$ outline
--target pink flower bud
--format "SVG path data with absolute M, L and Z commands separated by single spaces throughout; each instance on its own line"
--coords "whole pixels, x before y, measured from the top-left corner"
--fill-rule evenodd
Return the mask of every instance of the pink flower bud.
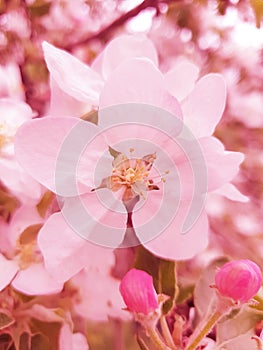
M 248 260 L 235 260 L 227 263 L 220 268 L 216 274 L 215 279 L 215 283 L 218 290 L 221 295 L 227 297 L 231 298 L 236 301 L 245 302 L 249 301 L 258 291 L 262 283 L 262 275 L 260 269 L 258 265 L 252 261 Z
M 131 269 L 123 278 L 120 284 L 120 292 L 128 309 L 132 312 L 145 314 L 146 315 L 155 310 L 158 309 L 158 301 L 157 294 L 154 288 L 153 283 L 153 278 L 149 274 L 144 271 L 135 269 Z

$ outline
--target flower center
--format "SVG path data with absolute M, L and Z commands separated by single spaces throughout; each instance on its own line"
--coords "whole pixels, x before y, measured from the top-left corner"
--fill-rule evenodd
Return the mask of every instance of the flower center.
M 125 202 L 130 200 L 139 195 L 141 197 L 146 200 L 147 191 L 155 190 L 159 190 L 157 183 L 161 181 L 165 182 L 165 179 L 159 176 L 151 176 L 152 167 L 156 158 L 156 153 L 147 155 L 142 158 L 128 158 L 122 153 L 117 152 L 114 156 L 113 167 L 112 172 L 110 176 L 102 180 L 101 185 L 94 190 L 101 188 L 109 188 L 111 191 L 116 192 L 122 189 L 122 200 Z M 168 171 L 165 173 L 168 174 Z

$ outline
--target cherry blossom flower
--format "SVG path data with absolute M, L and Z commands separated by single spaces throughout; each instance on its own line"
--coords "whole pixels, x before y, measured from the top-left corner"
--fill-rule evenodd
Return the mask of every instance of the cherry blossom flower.
M 193 195 L 197 191 L 198 204 L 202 203 L 205 193 L 219 189 L 233 179 L 243 158 L 241 153 L 225 151 L 221 142 L 212 136 L 224 110 L 226 93 L 223 79 L 217 74 L 208 74 L 195 83 L 198 69 L 189 62 L 163 75 L 158 68 L 157 55 L 151 42 L 145 36 L 119 37 L 112 41 L 90 68 L 71 55 L 48 44 L 44 44 L 45 57 L 51 76 L 52 98 L 51 109 L 53 116 L 31 121 L 22 126 L 16 136 L 16 155 L 22 167 L 43 185 L 64 198 L 62 202 L 62 213 L 56 214 L 56 220 L 62 226 L 57 228 L 58 235 L 54 235 L 55 219 L 50 218 L 40 232 L 38 241 L 50 273 L 54 273 L 60 266 L 64 266 L 62 281 L 71 277 L 87 264 L 88 256 L 85 252 L 85 242 L 74 233 L 74 229 L 83 237 L 98 244 L 114 248 L 121 244 L 125 235 L 127 216 L 125 201 L 138 195 L 140 199 L 133 212 L 133 224 L 138 240 L 156 255 L 171 259 L 188 259 L 204 249 L 208 242 L 208 225 L 207 216 L 201 204 L 198 218 L 184 236 L 181 230 L 188 212 Z M 99 106 L 98 126 L 72 117 L 81 117 L 90 109 Z M 195 186 L 192 168 L 196 164 L 203 172 L 199 185 Z M 180 138 L 182 130 L 187 130 L 192 137 L 191 142 L 179 144 L 174 141 Z M 65 139 L 76 132 L 74 141 L 64 154 Z M 74 173 L 70 164 L 76 163 L 76 149 L 83 151 Z M 119 154 L 113 162 L 109 152 L 109 145 Z M 65 230 L 63 215 L 72 227 Z M 178 75 L 184 84 L 175 83 Z M 82 215 L 84 207 L 88 217 Z M 70 272 L 66 272 L 66 260 Z M 74 242 L 70 248 L 69 241 Z M 108 204 L 102 206 L 101 201 Z M 145 120 L 147 125 L 142 125 Z
M 0 170 L 1 174 L 0 179 L 3 184 L 16 196 L 22 201 L 30 201 L 35 202 L 39 200 L 42 192 L 41 186 L 19 166 L 15 158 L 14 151 L 14 136 L 18 128 L 25 122 L 32 119 L 33 113 L 30 107 L 26 103 L 17 101 L 7 98 L 1 98 L 0 102 Z
M 44 265 L 42 256 L 37 245 L 37 234 L 44 221 L 42 217 L 38 214 L 36 207 L 28 205 L 23 205 L 16 211 L 8 225 L 1 232 L 0 263 L 1 267 L 0 284 L 1 292 L 5 287 L 11 283 L 16 290 L 28 295 L 45 295 L 57 293 L 61 291 L 63 287 L 63 283 L 57 281 L 49 274 Z

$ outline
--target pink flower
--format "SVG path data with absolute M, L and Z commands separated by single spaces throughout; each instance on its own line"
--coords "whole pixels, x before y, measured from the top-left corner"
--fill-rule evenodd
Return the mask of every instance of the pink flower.
M 54 235 L 54 220 L 50 218 L 41 231 L 38 242 L 51 274 L 65 264 L 67 257 L 70 274 L 63 268 L 63 279 L 72 276 L 87 265 L 84 240 L 76 236 L 75 232 L 92 242 L 114 248 L 122 243 L 126 231 L 127 213 L 123 200 L 132 199 L 136 194 L 140 197 L 133 210 L 133 224 L 138 240 L 156 255 L 170 259 L 189 259 L 204 249 L 208 242 L 208 220 L 203 205 L 205 194 L 219 189 L 233 179 L 243 158 L 243 154 L 225 151 L 220 141 L 211 136 L 222 114 L 225 104 L 225 83 L 218 74 L 210 74 L 201 78 L 196 84 L 197 68 L 188 62 L 181 67 L 164 74 L 159 71 L 156 52 L 151 42 L 144 36 L 125 36 L 114 39 L 96 60 L 92 67 L 88 67 L 71 55 L 48 44 L 44 44 L 45 57 L 50 74 L 52 91 L 51 110 L 54 116 L 31 121 L 22 126 L 16 136 L 16 152 L 17 158 L 26 171 L 43 185 L 65 199 L 61 202 L 62 213 L 56 214 L 60 226 L 56 226 L 57 235 Z M 98 126 L 72 117 L 78 117 L 99 106 Z M 198 209 L 191 217 L 188 211 L 195 198 Z M 109 153 L 109 146 L 119 152 L 119 157 L 112 158 Z M 182 234 L 185 221 L 190 217 L 192 226 L 188 221 L 187 234 Z M 70 140 L 71 135 L 75 137 L 71 145 L 66 146 L 65 140 Z M 63 221 L 65 217 L 70 227 L 66 230 Z M 183 135 L 182 129 L 188 132 L 188 139 Z M 50 247 L 50 239 L 55 242 L 54 248 Z M 75 242 L 71 247 L 66 243 L 70 241 Z M 179 75 L 180 83 L 174 83 Z M 64 253 L 55 247 L 63 247 Z M 76 158 L 77 149 L 82 150 Z
M 24 205 L 17 210 L 9 223 L 1 233 L 0 262 L 0 267 L 1 271 L 0 278 L 0 292 L 10 283 L 14 289 L 28 295 L 44 295 L 59 293 L 63 287 L 63 283 L 54 279 L 47 270 L 44 265 L 43 258 L 37 244 L 37 231 L 44 221 L 39 215 L 35 206 Z
M 33 113 L 29 105 L 23 102 L 17 101 L 7 98 L 1 98 L 0 101 L 0 181 L 17 197 L 23 202 L 27 202 L 31 201 L 36 202 L 40 199 L 41 193 L 41 186 L 30 176 L 21 167 L 16 161 L 14 153 L 14 137 L 18 128 L 27 121 L 32 119 Z
M 79 292 L 74 301 L 74 310 L 78 316 L 95 321 L 106 321 L 109 317 L 118 317 L 122 319 L 127 319 L 128 315 L 123 310 L 124 304 L 118 291 L 119 281 L 111 276 L 111 271 L 115 263 L 115 258 L 112 250 L 92 244 L 78 236 L 70 227 L 64 219 L 62 213 L 55 213 L 49 217 L 40 231 L 38 239 L 38 244 L 41 248 L 45 262 L 45 269 L 56 283 L 61 284 L 74 276 L 70 281 L 73 286 L 78 288 Z
M 144 271 L 135 269 L 131 269 L 124 277 L 121 282 L 120 287 L 120 291 L 125 303 L 130 311 L 136 313 L 141 313 L 147 315 L 153 311 L 158 310 L 158 303 L 157 294 L 154 288 L 153 283 L 153 278 L 149 274 Z
M 262 282 L 262 275 L 260 269 L 257 264 L 250 260 L 235 260 L 227 263 L 220 268 L 216 274 L 215 279 L 216 288 L 222 296 L 231 298 L 236 301 L 245 302 L 249 301 L 258 291 L 261 286 Z

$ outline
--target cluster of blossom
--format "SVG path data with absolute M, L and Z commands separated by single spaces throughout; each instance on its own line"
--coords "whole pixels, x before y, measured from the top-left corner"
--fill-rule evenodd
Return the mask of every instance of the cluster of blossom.
M 243 118 L 242 113 L 234 113 L 237 101 L 244 103 L 239 90 L 230 92 L 230 99 L 223 121 L 219 125 L 226 105 L 226 80 L 218 73 L 205 74 L 219 59 L 214 51 L 209 67 L 201 71 L 185 50 L 184 37 L 188 32 L 182 30 L 181 40 L 167 34 L 165 50 L 157 29 L 182 6 L 193 12 L 189 4 L 159 7 L 168 16 L 154 19 L 149 35 L 117 35 L 89 65 L 51 43 L 65 43 L 65 47 L 91 30 L 86 18 L 95 8 L 87 1 L 63 2 L 42 3 L 27 1 L 23 8 L 13 11 L 6 1 L 7 13 L 0 16 L 2 28 L 17 35 L 12 44 L 9 55 L 16 52 L 15 60 L 0 67 L 0 325 L 0 341 L 4 349 L 29 349 L 38 348 L 66 350 L 105 349 L 127 349 L 224 350 L 263 350 L 261 273 L 262 257 L 260 230 L 261 210 L 261 194 L 248 184 L 252 177 L 260 189 L 260 141 L 254 145 L 242 134 L 252 126 L 261 127 L 260 100 L 252 98 L 256 122 L 234 126 L 235 118 Z M 32 28 L 40 23 L 51 35 L 32 38 Z M 36 7 L 49 15 L 29 21 L 25 10 L 36 11 Z M 46 83 L 40 79 L 36 68 L 43 56 L 44 79 L 49 78 L 50 99 Z M 253 69 L 247 67 L 252 95 L 262 87 L 254 81 Z M 83 43 L 74 53 L 79 57 L 91 60 L 90 52 Z M 16 51 L 17 39 L 32 41 L 33 46 Z M 221 68 L 229 86 L 233 87 L 233 71 Z M 209 53 L 199 53 L 195 63 L 203 64 Z M 98 6 L 114 9 L 119 3 L 110 1 Z M 72 25 L 79 25 L 80 31 L 68 38 Z M 7 16 L 20 16 L 15 27 L 6 27 L 14 22 Z M 93 11 L 94 20 L 99 28 L 101 22 Z M 185 56 L 175 60 L 173 51 Z M 244 160 L 244 152 L 247 158 L 240 173 L 239 166 Z M 227 60 L 225 51 L 221 53 L 221 62 Z M 32 95 L 23 89 L 34 86 Z M 203 23 L 199 32 L 209 32 Z M 228 140 L 234 131 L 237 135 L 234 140 Z M 198 14 L 205 19 L 203 7 Z M 32 47 L 38 47 L 38 53 L 32 53 Z M 23 60 L 29 54 L 30 64 Z M 248 111 L 254 113 L 247 100 Z M 260 65 L 258 55 L 255 65 Z M 178 45 L 170 45 L 177 39 Z

